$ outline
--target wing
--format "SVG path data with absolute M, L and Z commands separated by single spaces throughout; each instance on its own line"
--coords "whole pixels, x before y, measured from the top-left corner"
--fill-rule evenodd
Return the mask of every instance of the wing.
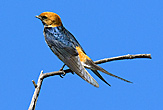
M 78 55 L 79 55 L 75 47 L 76 46 L 77 46 L 76 42 L 73 42 L 73 39 L 70 39 L 72 38 L 67 36 L 71 36 L 62 29 L 61 31 L 59 28 L 45 28 L 44 30 L 44 34 L 46 42 L 50 48 L 58 57 L 61 60 L 73 71 L 82 78 L 89 83 L 95 86 L 95 87 L 99 87 L 99 86 L 95 79 L 89 74 L 81 63 L 80 59 Z
M 82 51 L 86 54 L 85 52 L 79 43 L 73 35 L 66 29 L 65 28 L 65 33 L 66 33 L 70 36 L 68 36 L 71 40 L 72 38 L 73 43 L 74 41 L 76 45 L 81 48 Z
M 75 56 L 71 57 L 71 58 L 67 60 L 66 58 L 65 63 L 72 71 L 73 71 L 82 78 L 89 83 L 95 86 L 95 87 L 99 87 L 98 83 L 96 81 L 87 71 L 81 63 L 79 57 L 80 56 Z

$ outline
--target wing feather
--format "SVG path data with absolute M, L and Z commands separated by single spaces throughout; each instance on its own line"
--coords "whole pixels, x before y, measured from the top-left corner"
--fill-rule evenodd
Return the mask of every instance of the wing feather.
M 90 75 L 81 63 L 79 57 L 80 56 L 74 56 L 69 59 L 66 59 L 65 62 L 66 65 L 79 76 L 86 81 L 96 87 L 99 87 L 99 85 L 95 79 Z

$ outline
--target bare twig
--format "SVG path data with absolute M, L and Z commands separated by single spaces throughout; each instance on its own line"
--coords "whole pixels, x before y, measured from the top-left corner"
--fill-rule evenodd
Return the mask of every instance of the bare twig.
M 37 85 L 34 80 L 31 81 L 33 82 L 35 89 L 37 86 Z
M 35 87 L 35 89 L 30 105 L 28 109 L 29 110 L 35 110 L 35 108 L 39 94 L 44 77 L 45 78 L 56 75 L 61 75 L 67 73 L 71 73 L 69 72 L 73 73 L 70 69 L 66 69 L 66 70 L 57 71 L 48 73 L 44 73 L 43 75 L 43 71 L 41 71 L 40 76 L 39 76 L 37 84 L 32 80 L 33 83 Z M 108 62 L 118 60 L 130 59 L 141 58 L 147 58 L 151 59 L 151 54 L 143 54 L 129 55 L 130 54 L 122 56 L 121 56 L 109 58 L 107 58 L 100 60 L 94 62 L 97 64 L 99 64 Z
M 147 58 L 151 59 L 151 57 L 152 59 L 151 54 L 139 54 L 133 55 L 127 54 L 129 55 L 119 56 L 110 58 L 106 58 L 101 60 L 95 61 L 96 64 L 99 64 L 112 61 L 121 60 L 129 59 L 142 58 Z

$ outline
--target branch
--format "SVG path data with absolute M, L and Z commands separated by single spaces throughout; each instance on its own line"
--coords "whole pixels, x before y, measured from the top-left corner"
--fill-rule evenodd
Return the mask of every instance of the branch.
M 72 72 L 70 69 L 65 69 L 67 70 L 57 71 L 48 73 L 44 73 L 43 75 L 43 71 L 41 71 L 40 76 L 39 76 L 37 84 L 32 80 L 32 81 L 34 85 L 35 89 L 30 105 L 28 109 L 29 110 L 35 110 L 35 108 L 39 94 L 44 77 L 45 78 L 56 75 L 64 75 L 64 74 Z M 130 54 L 122 56 L 121 56 L 109 58 L 107 58 L 93 62 L 96 64 L 106 63 L 107 62 L 119 60 L 129 59 L 142 58 L 146 58 L 151 59 L 151 54 L 143 54 L 129 55 Z
M 35 108 L 39 94 L 43 80 L 42 78 L 43 74 L 43 72 L 42 70 L 38 79 L 37 86 L 36 84 L 32 79 L 32 81 L 34 85 L 35 89 L 35 92 L 34 93 L 29 107 L 28 110 L 35 110 Z
M 109 58 L 107 58 L 93 62 L 96 64 L 100 64 L 102 63 L 109 62 L 119 60 L 131 59 L 142 58 L 147 58 L 151 59 L 151 57 L 152 59 L 151 54 L 139 54 L 133 55 L 127 54 L 129 55 L 120 56 Z

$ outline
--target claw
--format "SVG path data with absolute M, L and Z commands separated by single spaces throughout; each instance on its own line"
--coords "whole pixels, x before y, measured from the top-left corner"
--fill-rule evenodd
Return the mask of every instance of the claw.
M 62 69 L 63 74 L 60 74 L 60 77 L 63 78 L 66 74 Z
M 62 74 L 58 75 L 62 78 L 63 78 Z

